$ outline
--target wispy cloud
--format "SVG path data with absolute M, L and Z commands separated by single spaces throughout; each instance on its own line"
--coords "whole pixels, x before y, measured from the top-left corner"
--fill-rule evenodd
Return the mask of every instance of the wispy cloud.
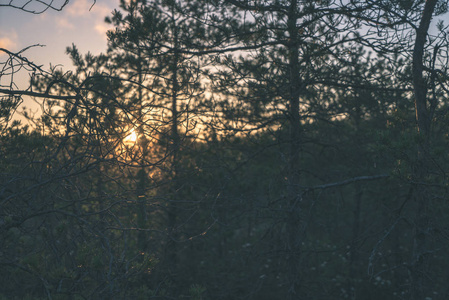
M 59 31 L 63 31 L 65 29 L 74 29 L 75 27 L 73 23 L 69 22 L 67 18 L 62 17 L 58 17 L 56 20 L 56 23 L 58 27 Z
M 75 29 L 78 21 L 79 23 L 81 18 L 89 22 L 93 22 L 92 27 L 98 35 L 99 35 L 104 39 L 106 39 L 106 31 L 111 28 L 104 21 L 105 17 L 111 14 L 112 8 L 106 4 L 98 1 L 94 3 L 94 0 L 79 0 L 75 1 L 71 1 L 66 10 L 63 11 L 64 15 L 60 17 L 61 27 L 68 29 Z
M 11 39 L 7 37 L 0 37 L 0 48 L 4 48 L 10 50 L 16 46 L 16 43 Z
M 14 31 L 4 32 L 6 31 L 0 31 L 0 48 L 4 48 L 11 51 L 15 51 L 17 50 L 18 42 L 17 43 L 18 38 L 17 33 Z M 4 54 L 4 52 L 0 50 L 0 55 Z
M 105 41 L 107 39 L 106 32 L 112 28 L 110 25 L 103 23 L 97 23 L 95 26 L 95 28 L 96 32 L 102 36 Z
M 92 13 L 93 14 L 103 19 L 106 16 L 110 13 L 111 9 L 106 5 L 97 1 L 96 3 L 92 0 L 79 0 L 71 2 L 68 6 L 65 11 L 68 15 L 79 17 L 92 17 Z

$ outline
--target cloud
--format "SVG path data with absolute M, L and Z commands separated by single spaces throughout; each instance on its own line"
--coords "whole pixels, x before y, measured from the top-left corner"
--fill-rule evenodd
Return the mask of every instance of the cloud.
M 17 33 L 14 31 L 7 32 L 1 31 L 0 32 L 0 48 L 4 48 L 8 50 L 13 51 L 17 50 L 18 42 L 17 43 L 18 38 Z M 4 52 L 2 51 L 0 51 L 0 55 L 4 54 Z
M 67 6 L 63 12 L 69 15 L 78 17 L 82 17 L 87 15 L 92 4 L 89 4 L 87 0 L 80 0 L 76 1 L 70 1 L 68 6 Z
M 11 39 L 7 37 L 0 37 L 0 48 L 10 49 L 16 46 L 16 43 Z
M 98 23 L 95 25 L 95 29 L 99 35 L 100 34 L 106 41 L 107 37 L 106 32 L 112 28 L 110 25 L 103 23 Z
M 57 28 L 58 26 L 59 31 L 62 31 L 64 29 L 73 29 L 76 27 L 65 18 L 63 17 L 58 17 L 56 20 Z
M 75 1 L 71 1 L 64 11 L 66 14 L 76 17 L 91 17 L 93 13 L 96 16 L 103 18 L 110 14 L 111 10 L 108 6 L 102 3 L 96 2 L 95 4 L 94 0 L 79 0 Z
M 103 39 L 106 39 L 106 31 L 111 27 L 104 22 L 104 18 L 109 15 L 110 15 L 113 8 L 107 5 L 108 2 L 104 3 L 98 1 L 94 2 L 96 0 L 79 0 L 75 1 L 71 1 L 64 11 L 63 10 L 64 15 L 60 17 L 58 24 L 59 28 L 70 29 L 74 29 L 77 25 L 74 24 L 79 24 L 82 22 L 91 22 L 91 25 L 95 32 L 102 36 Z
M 53 23 L 54 28 L 57 30 L 58 34 L 70 32 L 75 36 L 84 28 L 88 26 L 105 39 L 107 30 L 109 29 L 107 24 L 105 24 L 104 19 L 107 15 L 111 14 L 112 8 L 105 4 L 106 3 L 94 2 L 96 0 L 78 0 L 74 1 L 70 1 L 69 3 L 60 14 L 49 19 L 46 21 Z
M 97 3 L 92 7 L 91 12 L 92 12 L 98 15 L 103 21 L 105 17 L 111 15 L 113 8 L 112 8 L 108 6 L 103 3 L 98 3 L 98 0 Z

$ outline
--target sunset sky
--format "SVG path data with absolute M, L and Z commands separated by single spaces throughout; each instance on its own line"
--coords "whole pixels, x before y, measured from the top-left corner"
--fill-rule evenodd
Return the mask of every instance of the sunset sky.
M 11 0 L 0 0 L 0 44 L 0 48 L 5 48 L 15 52 L 29 46 L 39 44 L 45 47 L 35 47 L 26 51 L 24 55 L 30 60 L 47 69 L 52 65 L 59 65 L 64 70 L 70 70 L 73 66 L 65 53 L 66 47 L 75 44 L 83 55 L 89 51 L 94 54 L 106 51 L 106 32 L 110 27 L 104 22 L 104 18 L 111 15 L 113 9 L 118 8 L 119 0 L 97 0 L 95 4 L 93 0 L 72 0 L 60 11 L 48 10 L 41 14 L 36 15 L 12 8 L 1 6 L 3 4 L 7 4 Z M 20 88 L 27 88 L 28 74 L 22 74 L 14 79 Z M 443 19 L 447 25 L 449 19 L 447 15 L 436 17 L 433 22 Z M 19 5 L 28 0 L 14 0 L 12 4 Z M 55 3 L 60 2 L 65 0 L 54 0 Z M 37 4 L 36 0 L 30 4 Z M 0 52 L 0 62 L 2 57 Z
M 32 48 L 23 54 L 38 65 L 43 65 L 44 69 L 48 69 L 51 65 L 62 65 L 63 69 L 68 70 L 73 67 L 64 50 L 73 43 L 79 48 L 81 53 L 91 52 L 97 54 L 106 50 L 106 32 L 109 27 L 104 21 L 105 17 L 111 15 L 111 11 L 118 6 L 119 0 L 98 0 L 92 8 L 93 0 L 71 0 L 67 6 L 61 11 L 48 10 L 41 14 L 35 15 L 7 7 L 0 7 L 0 46 L 15 52 L 31 45 L 39 44 L 45 46 Z M 8 2 L 10 0 L 0 0 L 0 4 Z
M 106 37 L 105 33 L 110 27 L 104 22 L 104 18 L 111 15 L 113 9 L 118 8 L 119 0 L 97 0 L 94 4 L 94 0 L 70 0 L 62 11 L 48 10 L 41 14 L 35 15 L 16 9 L 8 7 L 1 7 L 1 4 L 8 4 L 11 0 L 0 0 L 0 48 L 6 48 L 12 51 L 18 51 L 28 46 L 36 44 L 44 45 L 46 47 L 37 47 L 27 51 L 26 56 L 31 60 L 47 68 L 51 65 L 62 64 L 64 69 L 71 68 L 71 64 L 65 52 L 66 47 L 75 44 L 83 54 L 89 51 L 96 54 L 106 50 Z M 447 25 L 449 19 L 448 14 L 435 18 L 434 21 L 441 19 L 445 20 Z M 13 4 L 20 5 L 28 0 L 13 0 Z M 65 0 L 54 0 L 55 4 Z M 33 0 L 32 4 L 37 2 Z

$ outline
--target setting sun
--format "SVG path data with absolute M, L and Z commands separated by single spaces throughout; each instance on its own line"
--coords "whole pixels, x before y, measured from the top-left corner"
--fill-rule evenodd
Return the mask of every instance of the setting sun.
M 133 143 L 135 143 L 137 140 L 137 135 L 134 129 L 132 129 L 130 133 L 126 138 L 125 136 L 124 142 Z

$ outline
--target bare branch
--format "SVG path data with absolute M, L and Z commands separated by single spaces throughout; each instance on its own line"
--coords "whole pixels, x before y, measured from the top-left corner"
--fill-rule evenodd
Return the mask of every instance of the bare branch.
M 348 179 L 343 181 L 325 184 L 311 187 L 306 190 L 307 191 L 322 189 L 326 189 L 341 186 L 347 185 L 355 182 L 364 181 L 368 181 L 382 179 L 387 178 L 391 175 L 385 174 L 381 174 L 379 175 L 365 176 L 361 176 Z
M 1 93 L 9 95 L 19 96 L 23 95 L 28 96 L 43 98 L 49 98 L 57 100 L 74 100 L 78 98 L 78 96 L 68 96 L 52 95 L 48 93 L 41 93 L 29 91 L 19 90 L 14 90 L 4 89 L 0 88 L 0 93 Z

